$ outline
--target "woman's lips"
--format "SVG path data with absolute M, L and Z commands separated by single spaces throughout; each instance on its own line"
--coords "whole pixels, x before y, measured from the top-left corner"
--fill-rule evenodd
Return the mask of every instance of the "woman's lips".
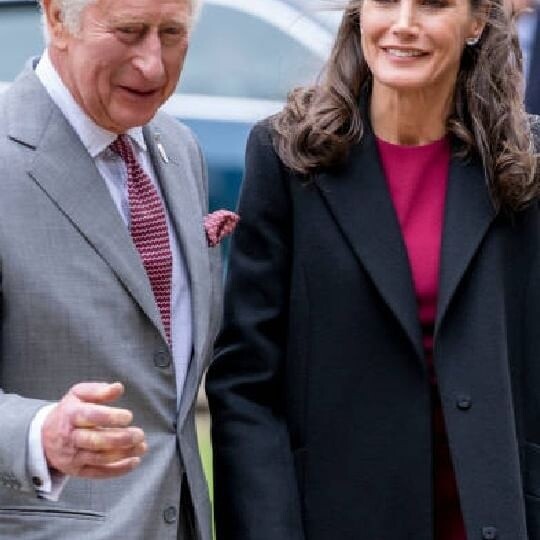
M 411 48 L 385 47 L 382 47 L 382 49 L 385 53 L 393 58 L 401 59 L 405 59 L 418 58 L 428 56 L 427 52 L 419 49 Z

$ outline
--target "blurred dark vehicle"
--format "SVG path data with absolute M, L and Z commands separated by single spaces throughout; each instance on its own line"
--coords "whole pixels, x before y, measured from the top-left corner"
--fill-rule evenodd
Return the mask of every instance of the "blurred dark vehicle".
M 258 120 L 279 110 L 289 90 L 295 86 L 313 81 L 319 72 L 329 51 L 339 15 L 335 13 L 322 12 L 318 0 L 205 0 L 191 40 L 188 56 L 177 91 L 162 108 L 191 127 L 199 139 L 207 160 L 210 178 L 210 207 L 234 209 L 242 174 L 245 144 L 250 127 Z M 22 69 L 27 59 L 40 54 L 44 47 L 40 23 L 40 11 L 36 0 L 0 0 L 0 90 L 6 87 Z

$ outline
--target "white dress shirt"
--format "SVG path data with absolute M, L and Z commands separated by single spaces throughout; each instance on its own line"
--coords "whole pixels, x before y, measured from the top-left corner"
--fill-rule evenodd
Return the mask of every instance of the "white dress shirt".
M 119 213 L 128 228 L 130 220 L 127 184 L 127 171 L 124 161 L 108 147 L 118 136 L 98 126 L 79 106 L 65 85 L 54 67 L 46 49 L 34 71 L 53 101 L 59 108 L 78 136 L 91 157 L 104 180 Z M 172 352 L 177 390 L 177 405 L 178 407 L 192 353 L 192 315 L 191 296 L 188 272 L 180 247 L 176 233 L 168 214 L 166 214 L 172 257 L 171 328 Z M 57 500 L 66 481 L 64 476 L 51 477 L 47 467 L 42 444 L 41 433 L 43 423 L 49 411 L 55 405 L 49 405 L 38 412 L 31 425 L 28 439 L 29 449 L 29 460 L 28 465 L 31 475 L 38 478 L 41 486 L 36 488 L 41 497 Z M 161 190 L 144 140 L 142 127 L 136 127 L 125 132 L 130 137 L 137 159 L 148 175 L 161 195 Z

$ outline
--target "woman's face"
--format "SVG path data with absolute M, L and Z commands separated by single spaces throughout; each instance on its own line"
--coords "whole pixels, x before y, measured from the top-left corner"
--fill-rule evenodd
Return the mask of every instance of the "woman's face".
M 364 56 L 376 82 L 397 90 L 426 90 L 431 87 L 441 90 L 450 90 L 454 85 L 466 39 L 478 36 L 483 28 L 481 18 L 471 12 L 469 0 L 363 0 L 361 11 L 361 39 Z

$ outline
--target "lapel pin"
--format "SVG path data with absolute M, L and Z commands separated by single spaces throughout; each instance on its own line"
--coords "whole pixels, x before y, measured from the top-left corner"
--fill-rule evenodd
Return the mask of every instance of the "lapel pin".
M 156 132 L 154 136 L 155 141 L 158 151 L 159 154 L 163 162 L 167 164 L 169 163 L 169 159 L 166 153 L 160 138 L 160 134 Z

